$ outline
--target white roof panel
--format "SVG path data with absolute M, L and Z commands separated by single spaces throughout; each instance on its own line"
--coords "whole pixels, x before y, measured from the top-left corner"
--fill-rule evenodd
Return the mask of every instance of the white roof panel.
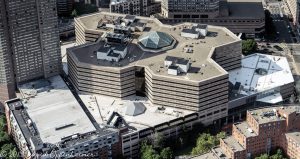
M 260 54 L 254 54 L 244 57 L 242 60 L 242 67 L 229 72 L 229 79 L 231 83 L 235 84 L 236 82 L 240 82 L 244 89 L 239 93 L 246 95 L 250 95 L 276 88 L 290 83 L 295 82 L 294 81 L 287 59 L 284 57 L 275 56 Z M 262 70 L 262 72 L 266 72 L 266 74 L 258 74 L 259 70 Z

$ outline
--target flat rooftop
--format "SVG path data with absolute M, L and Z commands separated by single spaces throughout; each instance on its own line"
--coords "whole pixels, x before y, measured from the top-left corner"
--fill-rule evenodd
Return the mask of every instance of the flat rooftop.
M 264 18 L 265 16 L 263 5 L 261 0 L 227 0 L 227 3 L 230 14 L 228 18 L 241 18 L 241 20 L 246 19 L 244 18 L 251 19 Z
M 300 132 L 291 132 L 284 134 L 288 137 L 293 139 L 295 141 L 292 141 L 297 143 L 295 144 L 300 144 Z
M 239 144 L 237 140 L 234 140 L 236 139 L 232 136 L 228 136 L 230 137 L 226 137 L 226 138 L 222 140 L 230 147 L 231 147 L 231 148 L 233 152 L 242 151 L 244 150 L 243 146 Z
M 122 99 L 111 97 L 99 95 L 91 95 L 79 94 L 81 99 L 88 109 L 96 121 L 101 125 L 105 125 L 109 117 L 112 112 L 116 112 L 121 115 L 128 125 L 140 130 L 158 125 L 178 118 L 187 115 L 195 113 L 191 111 L 182 110 L 171 108 L 167 108 L 163 111 L 158 109 L 158 107 L 151 105 L 147 98 L 143 97 L 133 96 Z M 146 109 L 142 114 L 135 116 L 126 115 L 127 103 L 133 101 L 140 102 L 144 105 Z
M 40 136 L 41 140 L 45 143 L 51 143 L 55 144 L 61 141 L 61 138 L 72 135 L 77 133 L 82 134 L 96 130 L 96 129 L 71 92 L 60 76 L 55 76 L 46 80 L 44 79 L 35 81 L 21 85 L 19 87 L 24 106 L 31 120 L 35 124 Z
M 199 156 L 192 157 L 189 159 L 218 159 L 217 155 L 216 157 L 215 154 L 212 152 L 208 152 L 210 153 L 206 153 Z
M 242 67 L 234 70 L 229 71 L 229 81 L 234 85 L 238 86 L 240 89 L 237 95 L 246 96 L 255 94 L 269 90 L 288 84 L 293 83 L 294 79 L 287 60 L 285 57 L 268 55 L 256 53 L 243 58 L 241 63 Z M 273 98 L 269 99 L 269 101 L 272 102 Z M 274 96 L 275 99 L 280 97 Z M 241 96 L 237 96 L 238 99 Z M 282 102 L 282 97 L 281 100 Z
M 218 146 L 219 147 L 215 147 L 212 149 L 212 153 L 213 152 L 215 156 L 218 156 L 217 159 L 228 159 L 230 158 L 226 157 L 224 150 L 220 147 Z M 209 157 L 208 159 L 210 159 Z
M 188 159 L 230 159 L 227 157 L 226 156 L 223 150 L 219 147 L 215 147 L 211 150 L 212 151 L 198 156 L 194 156 Z
M 300 107 L 298 106 L 286 106 L 284 107 L 270 107 L 262 108 L 258 109 L 248 110 L 252 115 L 256 121 L 260 124 L 268 123 L 270 122 L 286 120 L 284 117 L 276 116 L 274 112 L 274 110 L 280 109 L 284 109 L 286 113 L 290 113 L 295 111 L 299 111 L 296 109 L 300 109 Z
M 119 69 L 131 66 L 137 66 L 148 67 L 156 75 L 166 76 L 175 78 L 199 81 L 228 73 L 211 59 L 213 48 L 235 42 L 240 40 L 234 34 L 224 27 L 208 26 L 208 33 L 206 37 L 198 39 L 187 38 L 180 36 L 182 29 L 191 28 L 193 24 L 191 23 L 185 23 L 173 26 L 160 23 L 157 19 L 137 16 L 135 21 L 145 23 L 147 28 L 142 32 L 134 32 L 131 41 L 128 46 L 128 53 L 126 57 L 119 62 L 110 62 L 102 60 L 97 60 L 94 52 L 103 45 L 101 42 L 94 44 L 89 44 L 69 49 L 69 53 L 73 55 L 77 61 L 83 65 L 92 65 L 95 67 L 107 67 Z M 156 31 L 163 32 L 170 35 L 176 40 L 176 44 L 173 48 L 166 51 L 157 52 L 155 53 L 144 51 L 138 46 L 138 37 L 151 31 Z M 120 17 L 125 17 L 125 15 L 111 13 L 101 12 L 77 18 L 76 21 L 80 22 L 85 28 L 92 30 L 97 30 L 105 33 L 113 31 L 108 29 L 98 29 L 97 26 L 99 21 L 104 19 L 112 21 Z M 168 75 L 166 66 L 164 68 L 164 61 L 167 56 L 173 56 L 190 60 L 191 64 L 191 68 L 187 74 L 179 75 L 178 76 Z M 185 52 L 186 48 L 190 48 L 194 51 L 190 53 Z
M 234 124 L 242 133 L 243 134 L 248 138 L 249 137 L 257 136 L 257 135 L 251 128 L 248 124 L 247 122 L 243 122 L 239 123 L 236 123 Z

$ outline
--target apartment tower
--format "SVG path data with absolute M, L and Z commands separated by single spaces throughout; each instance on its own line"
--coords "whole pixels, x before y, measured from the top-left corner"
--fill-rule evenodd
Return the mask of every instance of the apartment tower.
M 70 16 L 74 8 L 74 5 L 75 1 L 73 0 L 57 0 L 57 11 L 58 15 L 63 16 Z
M 34 79 L 51 77 L 51 76 L 59 74 L 61 69 L 61 58 L 59 46 L 59 39 L 57 15 L 56 0 L 14 0 L 10 1 L 6 0 L 0 0 L 0 45 L 0 92 L 0 101 L 3 101 L 13 97 L 16 84 L 23 83 Z

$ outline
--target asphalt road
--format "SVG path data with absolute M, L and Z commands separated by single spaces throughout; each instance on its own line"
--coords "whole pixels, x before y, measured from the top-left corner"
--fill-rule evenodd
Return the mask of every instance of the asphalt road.
M 286 24 L 285 21 L 273 21 L 274 24 L 278 34 L 278 38 L 279 38 L 278 42 L 293 43 L 293 41 L 290 34 Z
M 292 37 L 290 32 L 292 31 L 288 28 L 290 28 L 289 24 L 290 25 L 288 20 L 286 16 L 284 16 L 284 12 L 282 8 L 281 7 L 281 2 L 274 2 L 268 4 L 268 8 L 271 14 L 272 19 L 273 17 L 273 22 L 276 29 L 277 30 L 278 40 L 277 42 L 293 43 Z

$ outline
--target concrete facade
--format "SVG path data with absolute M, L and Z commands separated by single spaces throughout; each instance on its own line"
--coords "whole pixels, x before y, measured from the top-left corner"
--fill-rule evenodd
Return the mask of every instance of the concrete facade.
M 57 0 L 57 11 L 58 15 L 63 16 L 70 16 L 74 8 L 74 5 L 75 1 L 73 0 Z
M 15 97 L 15 91 L 14 93 L 15 87 L 15 83 L 13 66 L 12 55 L 10 45 L 10 41 L 8 29 L 7 16 L 5 2 L 2 0 L 0 2 L 0 54 L 0 101 L 1 99 L 0 105 L 2 105 L 1 103 L 4 101 L 9 99 Z
M 260 33 L 264 32 L 265 20 L 264 10 L 262 4 L 261 0 L 245 0 L 241 1 L 233 0 L 222 1 L 218 0 L 214 1 L 188 1 L 166 0 L 162 0 L 161 12 L 158 16 L 158 19 L 164 23 L 171 24 L 185 22 L 203 23 L 206 24 L 226 27 L 230 30 L 235 33 L 244 33 L 248 36 L 253 36 Z
M 196 14 L 198 18 L 214 18 L 218 16 L 219 14 L 219 0 L 205 1 L 204 0 L 196 1 L 182 0 L 184 1 L 178 0 L 163 0 L 161 4 L 161 13 L 164 17 L 169 18 L 181 18 L 190 18 L 193 12 L 192 17 L 196 17 Z
M 161 6 L 160 8 L 161 3 L 160 2 L 156 2 L 153 0 L 120 0 L 122 1 L 116 0 L 112 0 L 110 3 L 110 12 L 117 13 L 134 15 L 145 16 L 149 16 L 152 14 L 159 13 Z
M 76 60 L 74 56 L 68 54 L 68 61 L 69 75 L 72 82 L 77 90 L 82 92 L 91 93 L 95 93 L 109 96 L 118 97 L 120 98 L 135 94 L 135 68 L 133 67 L 126 68 L 119 70 L 101 68 L 101 67 L 91 67 L 87 65 L 82 64 Z
M 77 20 L 79 19 L 75 18 L 75 31 L 76 39 L 76 43 L 80 45 L 81 44 L 83 44 L 87 42 L 95 42 L 102 36 L 103 32 L 100 31 L 95 29 L 94 30 L 88 29 L 79 21 Z
M 221 45 L 217 44 L 212 48 L 208 48 L 207 53 L 208 61 L 207 65 L 205 62 L 201 64 L 201 73 L 195 76 L 206 74 L 204 70 L 211 68 L 211 64 L 218 68 L 216 71 L 225 69 L 223 73 L 211 77 L 208 73 L 208 77 L 204 76 L 200 78 L 194 77 L 190 80 L 182 78 L 179 78 L 168 75 L 164 75 L 163 70 L 157 66 L 151 66 L 151 61 L 162 61 L 163 57 L 160 59 L 148 54 L 142 55 L 144 52 L 140 47 L 133 43 L 128 45 L 129 55 L 131 52 L 137 54 L 135 58 L 142 58 L 135 64 L 125 64 L 123 59 L 119 64 L 113 64 L 113 66 L 100 66 L 107 63 L 100 60 L 95 64 L 90 60 L 83 59 L 93 55 L 84 55 L 79 52 L 95 52 L 99 46 L 104 45 L 100 43 L 102 42 L 86 44 L 68 50 L 68 55 L 69 75 L 73 83 L 78 91 L 82 91 L 88 93 L 97 93 L 117 97 L 124 97 L 135 94 L 135 73 L 138 68 L 144 68 L 145 80 L 145 92 L 150 101 L 155 105 L 165 106 L 197 111 L 209 110 L 209 112 L 218 114 L 226 110 L 228 99 L 228 75 L 224 72 L 240 67 L 241 51 L 241 41 L 228 31 L 221 27 L 214 27 L 210 26 L 209 32 L 215 29 L 216 33 L 205 37 L 208 39 L 227 38 L 235 37 Z M 97 23 L 96 18 L 100 21 L 102 20 L 101 16 L 105 16 L 105 18 L 125 16 L 120 14 L 104 13 L 99 13 L 76 19 L 77 22 L 80 27 L 76 38 L 80 43 L 84 42 L 82 34 L 83 30 L 92 30 L 91 25 L 88 26 L 84 24 L 92 21 Z M 179 35 L 174 33 L 180 31 L 169 32 L 169 27 L 152 18 L 138 17 L 136 19 L 142 19 L 151 29 L 155 30 L 160 26 L 160 32 L 164 30 L 172 35 L 178 41 L 179 45 L 183 45 L 184 38 Z M 94 29 L 94 32 L 104 35 L 106 33 L 100 29 Z M 173 28 L 183 28 L 183 25 L 191 25 L 189 23 L 181 25 L 175 26 Z M 194 38 L 194 44 L 198 43 Z M 197 48 L 194 45 L 195 53 Z M 124 67 L 118 67 L 114 66 L 119 65 Z M 200 43 L 199 47 L 204 45 Z M 154 60 L 145 60 L 152 58 Z M 194 73 L 187 73 L 191 75 Z M 130 58 L 128 54 L 127 58 Z
M 285 0 L 284 2 L 286 3 L 290 12 L 292 20 L 293 20 L 293 23 L 295 26 L 299 24 L 299 11 L 300 13 L 299 9 L 300 5 L 298 0 Z

